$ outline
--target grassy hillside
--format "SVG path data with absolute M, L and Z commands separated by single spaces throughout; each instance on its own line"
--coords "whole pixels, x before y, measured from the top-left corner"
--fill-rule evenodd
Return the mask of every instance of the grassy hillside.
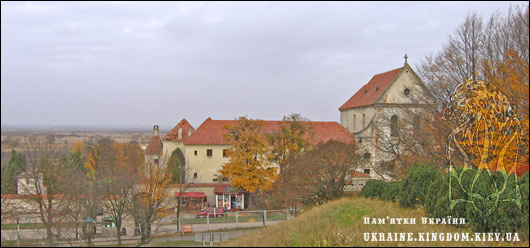
M 528 242 L 519 242 L 451 241 L 430 241 L 426 242 L 414 241 L 364 241 L 363 233 L 402 233 L 413 233 L 414 237 L 418 237 L 419 233 L 469 233 L 468 229 L 458 228 L 448 225 L 433 225 L 421 223 L 421 217 L 425 216 L 423 211 L 404 209 L 393 203 L 356 197 L 337 200 L 312 209 L 289 221 L 273 226 L 261 229 L 222 244 L 226 246 L 528 246 Z M 416 218 L 416 224 L 406 225 L 391 224 L 388 219 L 385 224 L 378 225 L 364 224 L 363 217 L 380 218 Z M 470 233 L 468 237 L 474 239 L 474 233 Z

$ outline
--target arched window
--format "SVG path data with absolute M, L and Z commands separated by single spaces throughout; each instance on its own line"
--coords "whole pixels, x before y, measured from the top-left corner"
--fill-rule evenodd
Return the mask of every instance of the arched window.
M 366 122 L 365 118 L 365 114 L 363 114 L 362 124 L 363 130 L 365 127 L 365 123 L 366 125 L 365 120 Z
M 353 118 L 353 129 L 355 132 L 356 128 L 356 116 L 354 113 Z
M 399 120 L 397 115 L 393 115 L 391 118 L 391 127 L 390 125 L 391 131 L 391 136 L 398 136 L 398 122 Z

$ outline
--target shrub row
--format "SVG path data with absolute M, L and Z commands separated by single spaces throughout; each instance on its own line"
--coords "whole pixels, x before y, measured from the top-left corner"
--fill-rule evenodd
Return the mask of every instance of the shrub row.
M 380 199 L 399 203 L 402 207 L 411 208 L 422 207 L 430 217 L 444 218 L 448 216 L 455 218 L 466 218 L 466 223 L 476 232 L 518 232 L 521 239 L 528 240 L 529 234 L 529 172 L 520 177 L 517 181 L 515 175 L 510 175 L 506 180 L 506 190 L 501 194 L 497 205 L 481 201 L 475 197 L 475 204 L 469 203 L 458 203 L 451 211 L 449 193 L 451 188 L 452 199 L 468 199 L 468 195 L 464 190 L 469 192 L 473 183 L 473 192 L 485 198 L 494 193 L 504 186 L 505 180 L 503 173 L 482 171 L 476 179 L 477 169 L 466 170 L 460 178 L 460 182 L 454 177 L 449 180 L 449 173 L 440 171 L 431 165 L 420 164 L 414 166 L 409 169 L 403 179 L 399 181 L 387 182 L 380 180 L 369 180 L 361 191 L 361 196 Z M 521 195 L 520 208 L 512 199 L 518 199 L 517 185 Z M 456 173 L 460 175 L 462 169 L 457 169 Z M 487 210 L 493 208 L 493 212 L 487 213 Z M 451 181 L 451 187 L 448 186 Z

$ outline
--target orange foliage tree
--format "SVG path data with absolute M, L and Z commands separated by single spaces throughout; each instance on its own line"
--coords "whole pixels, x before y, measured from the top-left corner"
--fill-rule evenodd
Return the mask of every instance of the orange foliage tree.
M 155 222 L 168 215 L 167 207 L 169 196 L 169 192 L 167 187 L 171 181 L 171 175 L 166 165 L 168 161 L 163 161 L 158 164 L 149 161 L 146 165 L 139 170 L 139 182 L 134 188 L 131 194 L 133 197 L 132 202 L 128 207 L 128 213 L 132 215 L 137 223 L 140 227 L 140 244 L 144 244 L 150 242 L 155 229 L 159 228 L 160 224 L 152 228 Z
M 486 68 L 489 64 L 492 68 L 487 71 L 485 78 L 490 82 L 501 92 L 507 97 L 512 104 L 513 109 L 521 121 L 523 131 L 524 143 L 528 151 L 529 119 L 529 61 L 521 56 L 515 50 L 509 50 L 504 55 L 503 60 L 485 63 Z
M 451 96 L 453 103 L 444 110 L 444 116 L 455 121 L 458 125 L 450 135 L 450 140 L 464 157 L 465 166 L 474 166 L 480 170 L 504 171 L 508 174 L 517 173 L 517 167 L 521 165 L 521 161 L 527 161 L 527 151 L 523 145 L 524 141 L 521 125 L 507 97 L 497 90 L 494 85 L 483 81 L 469 80 L 457 87 Z M 450 148 L 448 156 L 451 157 Z
M 271 151 L 273 156 L 272 161 L 276 163 L 283 169 L 286 160 L 289 156 L 298 155 L 301 151 L 309 149 L 311 145 L 308 139 L 312 132 L 312 127 L 306 124 L 309 120 L 303 117 L 299 114 L 290 114 L 289 116 L 284 116 L 279 128 L 278 132 L 273 132 L 268 135 L 271 146 L 272 144 Z
M 271 188 L 277 177 L 277 168 L 271 167 L 271 161 L 273 157 L 270 151 L 270 144 L 264 130 L 264 124 L 262 120 L 254 120 L 244 117 L 240 117 L 235 125 L 228 125 L 223 127 L 223 129 L 229 131 L 224 135 L 224 139 L 231 144 L 228 154 L 229 162 L 225 164 L 220 171 L 222 178 L 230 178 L 232 185 L 236 187 L 252 193 L 262 193 Z

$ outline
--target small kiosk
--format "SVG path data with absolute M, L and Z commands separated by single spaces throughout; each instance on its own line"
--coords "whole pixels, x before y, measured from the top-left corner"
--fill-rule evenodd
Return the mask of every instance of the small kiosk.
M 222 208 L 226 208 L 228 210 L 243 210 L 245 207 L 245 192 L 236 190 L 236 189 L 228 184 L 221 184 L 216 186 L 214 190 L 215 196 L 216 207 Z

